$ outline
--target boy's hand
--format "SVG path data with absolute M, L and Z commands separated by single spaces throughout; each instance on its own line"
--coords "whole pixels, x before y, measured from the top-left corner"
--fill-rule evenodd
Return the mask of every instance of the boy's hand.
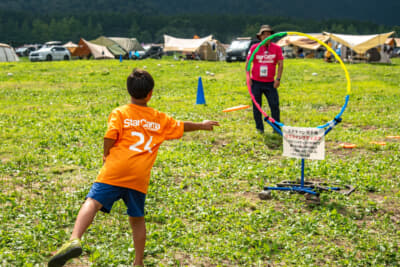
M 185 121 L 184 124 L 184 130 L 185 132 L 201 130 L 207 130 L 212 131 L 214 126 L 219 126 L 219 124 L 217 121 L 205 120 L 202 122 L 197 122 Z
M 215 121 L 208 120 L 204 120 L 202 123 L 203 127 L 204 125 L 204 130 L 210 130 L 212 131 L 214 126 L 219 126 L 219 122 Z

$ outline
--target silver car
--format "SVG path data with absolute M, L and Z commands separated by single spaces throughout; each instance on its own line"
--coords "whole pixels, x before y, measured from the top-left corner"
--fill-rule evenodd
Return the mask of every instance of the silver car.
M 30 53 L 29 56 L 30 61 L 42 61 L 63 60 L 70 60 L 71 56 L 69 50 L 62 46 L 50 46 L 52 47 L 47 47 L 41 48 L 41 49 Z

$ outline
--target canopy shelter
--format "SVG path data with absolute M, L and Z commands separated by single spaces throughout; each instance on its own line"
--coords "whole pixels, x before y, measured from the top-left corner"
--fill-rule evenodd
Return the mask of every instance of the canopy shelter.
M 178 52 L 182 52 L 191 53 L 196 51 L 204 42 L 213 40 L 212 39 L 212 35 L 207 36 L 207 37 L 196 39 L 186 39 L 173 37 L 168 35 L 164 35 L 164 52 L 170 52 L 168 51 Z
M 180 52 L 188 55 L 195 54 L 203 60 L 208 60 L 212 61 L 219 60 L 223 60 L 226 55 L 225 49 L 222 44 L 218 41 L 213 39 L 211 35 L 201 38 L 186 39 L 173 37 L 168 35 L 164 35 L 164 52 L 169 52 L 171 51 L 176 52 Z
M 77 56 L 82 58 L 85 57 L 89 58 L 87 57 L 93 56 L 94 59 L 113 59 L 115 58 L 113 54 L 107 49 L 107 47 L 91 43 L 82 38 L 81 38 L 78 44 L 78 46 L 73 53 L 70 54 L 73 56 Z
M 385 44 L 385 42 L 389 36 L 395 33 L 393 32 L 385 33 L 381 34 L 365 35 L 354 35 L 340 34 L 330 33 L 324 32 L 328 36 L 333 40 L 353 50 L 357 53 L 362 54 L 366 53 L 369 49 Z
M 114 37 L 110 37 L 108 38 L 116 43 L 127 52 L 132 51 L 143 51 L 145 50 L 136 38 L 130 38 Z
M 0 62 L 12 62 L 19 61 L 19 59 L 14 50 L 12 47 L 6 44 L 0 43 Z
M 278 41 L 276 44 L 280 46 L 280 47 L 287 46 L 291 45 L 299 47 L 304 49 L 315 50 L 319 49 L 322 45 L 316 41 L 303 36 L 293 35 L 287 35 Z M 316 38 L 325 43 L 329 40 L 329 36 L 328 36 L 321 34 L 308 34 Z
M 89 41 L 91 42 L 91 43 L 107 47 L 108 50 L 113 54 L 115 58 L 119 58 L 120 54 L 121 55 L 124 57 L 128 52 L 123 49 L 119 44 L 112 40 L 104 36 L 101 36 L 94 40 Z
M 325 32 L 324 34 L 328 35 L 332 40 L 342 45 L 341 54 L 342 59 L 346 61 L 354 62 L 358 61 L 365 62 L 370 62 L 391 63 L 388 51 L 385 47 L 385 43 L 390 35 L 391 36 L 395 32 L 384 33 L 380 34 L 366 35 L 353 35 L 341 34 L 329 33 Z
M 326 49 L 317 41 L 309 38 L 305 36 L 293 35 L 286 35 L 277 42 L 278 46 L 282 47 L 283 54 L 285 58 L 301 57 L 302 58 L 319 58 L 323 57 L 323 51 Z M 328 42 L 329 36 L 324 35 L 320 33 L 309 33 L 308 35 L 321 41 L 324 43 Z
M 73 53 L 78 46 L 78 45 L 74 43 L 71 41 L 68 42 L 63 45 L 63 46 L 69 50 L 71 54 Z

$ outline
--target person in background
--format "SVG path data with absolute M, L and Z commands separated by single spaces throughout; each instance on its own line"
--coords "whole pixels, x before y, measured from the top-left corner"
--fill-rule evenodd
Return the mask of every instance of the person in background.
M 254 55 L 253 64 L 251 71 L 251 78 L 250 82 L 252 94 L 254 95 L 255 99 L 260 106 L 262 106 L 262 94 L 266 96 L 271 112 L 271 117 L 280 123 L 280 114 L 278 90 L 281 81 L 284 65 L 282 51 L 280 47 L 269 40 L 264 45 L 259 48 L 258 52 Z M 260 133 L 264 133 L 264 125 L 261 112 L 257 108 L 253 102 L 253 115 L 255 122 L 257 131 Z M 268 25 L 262 25 L 256 36 L 261 42 L 274 33 L 273 29 Z M 250 58 L 259 43 L 252 45 L 247 55 L 246 70 Z

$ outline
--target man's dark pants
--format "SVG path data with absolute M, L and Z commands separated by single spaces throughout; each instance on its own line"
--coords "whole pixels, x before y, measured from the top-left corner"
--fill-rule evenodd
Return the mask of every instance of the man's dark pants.
M 255 99 L 262 108 L 262 97 L 263 93 L 266 97 L 271 111 L 270 117 L 274 118 L 276 121 L 280 122 L 279 96 L 276 88 L 274 88 L 274 82 L 259 82 L 253 80 L 251 89 Z M 256 129 L 261 132 L 264 132 L 264 125 L 262 115 L 260 111 L 257 108 L 253 102 L 253 114 L 256 125 Z

